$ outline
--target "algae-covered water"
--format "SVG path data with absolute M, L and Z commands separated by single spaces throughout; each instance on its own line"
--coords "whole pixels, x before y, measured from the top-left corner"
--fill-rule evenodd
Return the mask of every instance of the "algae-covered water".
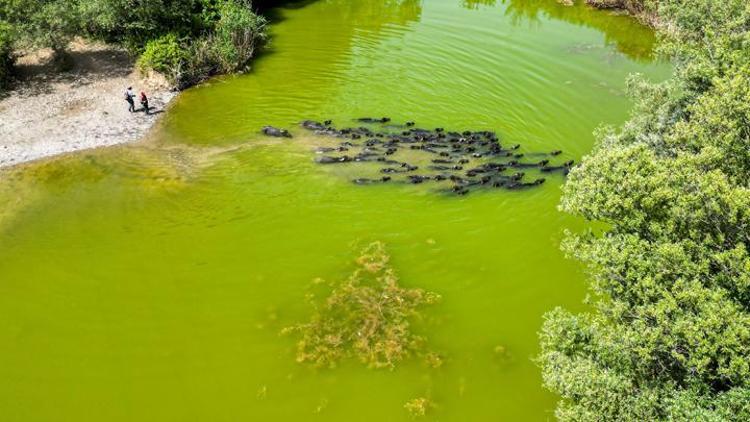
M 436 193 L 425 185 L 354 186 L 343 168 L 315 165 L 311 149 L 316 142 L 295 129 L 294 140 L 267 139 L 256 134 L 265 123 L 294 129 L 303 118 L 331 119 L 344 126 L 354 117 L 385 116 L 431 128 L 496 130 L 501 137 L 528 150 L 563 149 L 563 158 L 579 160 L 593 145 L 592 131 L 602 123 L 618 124 L 626 120 L 629 103 L 623 92 L 626 76 L 637 71 L 657 80 L 669 76 L 669 65 L 652 62 L 653 34 L 628 18 L 583 7 L 564 7 L 551 0 L 493 2 L 460 0 L 390 1 L 322 0 L 273 9 L 272 43 L 245 76 L 219 78 L 182 94 L 147 143 L 77 154 L 0 172 L 0 421 L 383 421 L 412 420 L 403 404 L 421 396 L 432 401 L 428 421 L 551 420 L 555 397 L 543 389 L 534 358 L 543 313 L 557 306 L 581 310 L 585 289 L 583 271 L 558 250 L 564 229 L 583 229 L 584 223 L 557 212 L 562 176 L 553 176 L 539 188 L 522 192 L 488 191 L 461 197 Z M 342 279 L 350 273 L 359 250 L 372 241 L 384 241 L 403 285 L 438 292 L 443 300 L 427 310 L 416 328 L 445 359 L 441 368 L 430 368 L 417 359 L 407 360 L 392 370 L 370 370 L 353 360 L 332 369 L 315 369 L 295 362 L 295 337 L 280 336 L 281 329 L 310 317 L 312 310 L 304 299 L 313 278 Z

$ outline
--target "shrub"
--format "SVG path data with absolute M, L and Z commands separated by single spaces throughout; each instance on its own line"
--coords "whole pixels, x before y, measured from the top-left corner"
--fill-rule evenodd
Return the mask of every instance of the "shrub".
M 237 1 L 225 1 L 219 8 L 220 18 L 216 26 L 212 41 L 215 52 L 219 72 L 225 73 L 245 70 L 246 65 L 253 55 L 256 47 L 259 42 L 265 39 L 265 31 L 266 19 L 252 12 L 250 2 Z
M 172 82 L 177 82 L 182 68 L 187 57 L 177 37 L 173 32 L 148 42 L 138 61 L 138 66 L 141 71 L 153 70 L 163 74 L 169 78 Z
M 216 56 L 211 38 L 207 37 L 202 37 L 195 40 L 190 44 L 185 64 L 181 71 L 177 82 L 180 88 L 182 88 L 196 84 L 217 73 Z
M 266 20 L 252 12 L 249 2 L 241 0 L 225 0 L 212 7 L 206 7 L 201 17 L 203 24 L 198 26 L 210 26 L 210 30 L 206 30 L 204 35 L 180 39 L 176 33 L 170 33 L 148 42 L 139 61 L 139 65 L 142 70 L 152 69 L 165 75 L 180 88 L 196 84 L 213 75 L 243 71 L 252 57 L 258 43 L 265 39 L 265 30 Z
M 266 38 L 265 28 L 266 19 L 252 12 L 249 2 L 227 0 L 221 3 L 217 11 L 220 16 L 216 24 L 214 31 L 205 36 L 194 40 L 190 47 L 187 61 L 178 81 L 181 87 L 188 86 L 198 83 L 215 74 L 231 73 L 245 71 L 257 45 Z

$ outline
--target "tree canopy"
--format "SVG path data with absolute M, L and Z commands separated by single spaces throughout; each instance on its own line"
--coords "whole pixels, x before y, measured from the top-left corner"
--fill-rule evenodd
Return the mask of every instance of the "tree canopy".
M 12 53 L 18 49 L 51 48 L 59 55 L 63 54 L 72 37 L 81 35 L 123 45 L 137 56 L 146 51 L 151 53 L 141 63 L 142 68 L 160 71 L 182 86 L 195 83 L 212 74 L 232 72 L 243 70 L 254 53 L 256 45 L 265 38 L 265 19 L 255 13 L 249 0 L 154 0 L 133 2 L 129 0 L 0 0 L 0 78 L 9 73 L 13 60 Z
M 540 336 L 542 351 L 540 358 L 545 386 L 562 396 L 555 413 L 560 420 L 750 420 L 750 155 L 750 3 L 744 0 L 664 0 L 641 2 L 642 10 L 655 10 L 660 26 L 662 51 L 676 62 L 675 76 L 665 83 L 652 84 L 633 76 L 628 85 L 636 103 L 632 117 L 621 129 L 603 128 L 596 149 L 570 174 L 560 207 L 564 211 L 606 224 L 604 232 L 570 233 L 562 246 L 570 255 L 586 264 L 591 277 L 591 312 L 575 315 L 559 308 L 547 315 Z

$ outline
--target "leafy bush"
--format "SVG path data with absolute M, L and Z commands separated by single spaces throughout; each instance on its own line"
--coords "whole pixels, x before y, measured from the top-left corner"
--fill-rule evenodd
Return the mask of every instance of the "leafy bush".
M 180 87 L 185 87 L 199 82 L 215 74 L 244 71 L 259 42 L 265 39 L 265 19 L 254 13 L 249 0 L 154 0 L 134 2 L 130 0 L 15 0 L 0 2 L 0 18 L 14 27 L 14 44 L 26 48 L 51 47 L 59 58 L 65 58 L 64 52 L 71 38 L 82 34 L 108 41 L 122 44 L 135 54 L 142 54 L 138 66 L 143 70 L 154 70 L 164 74 Z M 6 75 L 9 55 L 5 55 L 2 62 L 3 68 L 1 75 Z M 9 49 L 7 37 L 0 38 L 0 47 Z
M 252 12 L 250 2 L 237 1 L 224 1 L 219 8 L 220 18 L 217 23 L 213 38 L 214 47 L 219 68 L 219 72 L 226 73 L 244 70 L 248 62 L 252 57 L 258 43 L 266 38 L 265 31 L 266 19 Z
M 178 78 L 179 73 L 187 57 L 176 35 L 171 33 L 150 41 L 146 45 L 138 61 L 138 66 L 142 71 L 153 70 L 161 73 L 167 76 L 174 81 Z
M 250 3 L 239 0 L 223 0 L 205 8 L 199 19 L 201 23 L 195 26 L 209 28 L 204 35 L 182 37 L 182 43 L 176 33 L 170 33 L 147 43 L 139 63 L 142 70 L 152 69 L 164 74 L 177 85 L 182 88 L 198 83 L 213 75 L 243 71 L 252 57 L 258 43 L 265 39 L 265 19 L 252 12 Z

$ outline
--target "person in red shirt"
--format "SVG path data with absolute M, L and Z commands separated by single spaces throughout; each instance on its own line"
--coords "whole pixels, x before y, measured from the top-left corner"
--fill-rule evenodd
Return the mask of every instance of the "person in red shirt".
M 146 92 L 141 91 L 140 96 L 140 101 L 143 107 L 145 114 L 150 114 L 149 106 L 148 103 L 148 99 L 145 93 Z

